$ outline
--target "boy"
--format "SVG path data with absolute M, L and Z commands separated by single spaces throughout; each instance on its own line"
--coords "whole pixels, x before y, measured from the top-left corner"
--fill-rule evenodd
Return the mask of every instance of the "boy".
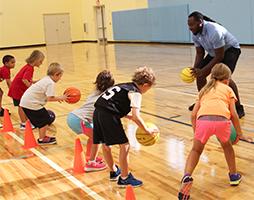
M 0 82 L 3 82 L 1 81 L 6 80 L 6 85 L 7 83 L 8 88 L 10 88 L 11 82 L 11 77 L 10 69 L 14 68 L 15 66 L 15 58 L 11 55 L 5 55 L 2 60 L 3 65 L 4 64 L 0 69 Z M 2 107 L 2 101 L 3 91 L 0 87 L 0 116 L 3 116 L 4 114 L 4 109 Z
M 152 134 L 158 130 L 154 130 L 148 129 L 145 124 L 139 113 L 141 105 L 142 94 L 151 88 L 155 83 L 155 77 L 151 68 L 143 67 L 139 67 L 136 71 L 132 79 L 132 82 L 119 84 L 106 90 L 98 99 L 95 104 L 95 110 L 93 118 L 94 128 L 94 144 L 98 144 L 102 143 L 104 158 L 110 170 L 110 180 L 114 181 L 118 179 L 117 186 L 124 187 L 130 184 L 130 185 L 137 187 L 143 185 L 142 181 L 135 179 L 133 175 L 128 170 L 128 160 L 129 144 L 121 122 L 121 118 L 126 116 L 127 118 L 131 119 L 141 128 L 145 130 L 148 134 Z M 119 144 L 120 150 L 119 161 L 121 170 L 114 163 L 110 146 L 115 144 Z M 130 112 L 131 110 L 131 115 L 126 115 Z

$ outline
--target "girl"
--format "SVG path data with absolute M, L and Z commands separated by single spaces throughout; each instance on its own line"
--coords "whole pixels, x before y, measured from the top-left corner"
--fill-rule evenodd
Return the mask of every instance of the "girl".
M 63 70 L 60 64 L 56 63 L 51 63 L 48 68 L 47 72 L 47 76 L 46 76 L 34 84 L 26 90 L 21 99 L 20 104 L 21 107 L 28 118 L 35 127 L 39 128 L 39 135 L 38 144 L 42 145 L 45 144 L 55 144 L 56 142 L 55 137 L 50 137 L 46 134 L 48 126 L 51 122 L 51 119 L 48 112 L 44 106 L 48 101 L 58 101 L 60 102 L 65 100 L 68 98 L 65 95 L 56 97 L 55 94 L 55 83 L 59 81 L 63 74 Z
M 14 106 L 18 106 L 18 111 L 21 122 L 20 127 L 21 131 L 25 129 L 25 123 L 27 119 L 27 118 L 21 107 L 19 106 L 20 102 L 22 96 L 27 89 L 34 83 L 33 81 L 33 77 L 34 67 L 38 67 L 43 63 L 44 57 L 45 57 L 43 53 L 38 50 L 34 50 L 30 56 L 26 59 L 27 64 L 23 67 L 22 67 L 13 80 L 9 90 L 8 96 L 10 96 L 13 100 Z
M 93 124 L 92 122 L 94 109 L 94 104 L 99 97 L 105 90 L 114 85 L 114 80 L 110 71 L 104 70 L 98 74 L 96 80 L 94 84 L 96 85 L 96 90 L 90 95 L 88 97 L 86 101 L 83 106 L 75 110 L 70 113 L 69 114 L 67 118 L 67 123 L 70 128 L 77 134 L 79 134 L 83 133 L 88 136 L 87 144 L 86 149 L 86 160 L 88 161 L 90 158 L 91 151 L 95 157 L 92 161 L 88 162 L 85 167 L 85 171 L 96 171 L 101 170 L 106 168 L 106 165 L 103 163 L 101 158 L 96 157 L 98 150 L 99 145 L 97 144 L 93 144 Z
M 236 97 L 232 89 L 228 86 L 231 76 L 231 70 L 224 64 L 221 63 L 214 66 L 211 71 L 211 79 L 202 89 L 199 94 L 199 97 L 194 107 L 191 118 L 193 130 L 195 134 L 193 146 L 186 163 L 185 170 L 185 174 L 181 182 L 181 187 L 178 196 L 179 199 L 189 199 L 190 195 L 189 194 L 193 180 L 191 176 L 198 162 L 205 145 L 211 135 L 216 135 L 222 146 L 229 169 L 229 173 L 230 185 L 237 186 L 241 180 L 241 175 L 236 171 L 235 154 L 230 139 L 230 132 L 231 120 L 237 132 L 237 137 L 246 140 L 250 140 L 252 138 L 244 137 L 241 130 L 238 116 L 235 107 Z

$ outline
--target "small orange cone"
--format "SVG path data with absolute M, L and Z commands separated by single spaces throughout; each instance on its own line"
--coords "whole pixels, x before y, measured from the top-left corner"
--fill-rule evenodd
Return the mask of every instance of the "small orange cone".
M 31 124 L 29 120 L 26 121 L 25 129 L 24 144 L 23 148 L 26 149 L 34 148 L 34 147 L 38 146 L 38 145 L 35 139 L 32 131 Z
M 2 128 L 1 132 L 10 132 L 8 131 L 13 132 L 15 131 L 12 124 L 9 114 L 8 110 L 6 109 L 4 109 L 4 115 L 3 126 L 3 130 Z
M 84 163 L 83 154 L 83 150 L 80 139 L 81 138 L 77 138 L 75 141 L 75 150 L 74 161 L 73 172 L 76 173 L 82 173 L 86 172 L 84 170 Z
M 136 200 L 135 195 L 133 189 L 134 188 L 130 185 L 129 184 L 126 188 L 126 200 Z

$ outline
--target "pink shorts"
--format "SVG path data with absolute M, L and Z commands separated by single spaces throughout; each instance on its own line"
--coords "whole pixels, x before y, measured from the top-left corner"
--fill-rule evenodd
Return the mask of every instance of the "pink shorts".
M 218 121 L 202 120 L 198 119 L 196 122 L 195 139 L 199 140 L 202 144 L 205 144 L 212 135 L 216 135 L 216 136 L 220 141 L 224 143 L 228 141 L 230 137 L 231 131 L 231 127 L 230 129 L 231 124 L 230 120 L 222 121 Z

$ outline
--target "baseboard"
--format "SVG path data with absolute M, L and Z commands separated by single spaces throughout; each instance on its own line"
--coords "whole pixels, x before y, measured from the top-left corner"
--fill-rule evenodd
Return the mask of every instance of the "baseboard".
M 23 48 L 27 48 L 42 47 L 47 45 L 45 44 L 35 44 L 31 45 L 27 45 L 15 46 L 4 47 L 0 47 L 0 50 L 11 49 Z

